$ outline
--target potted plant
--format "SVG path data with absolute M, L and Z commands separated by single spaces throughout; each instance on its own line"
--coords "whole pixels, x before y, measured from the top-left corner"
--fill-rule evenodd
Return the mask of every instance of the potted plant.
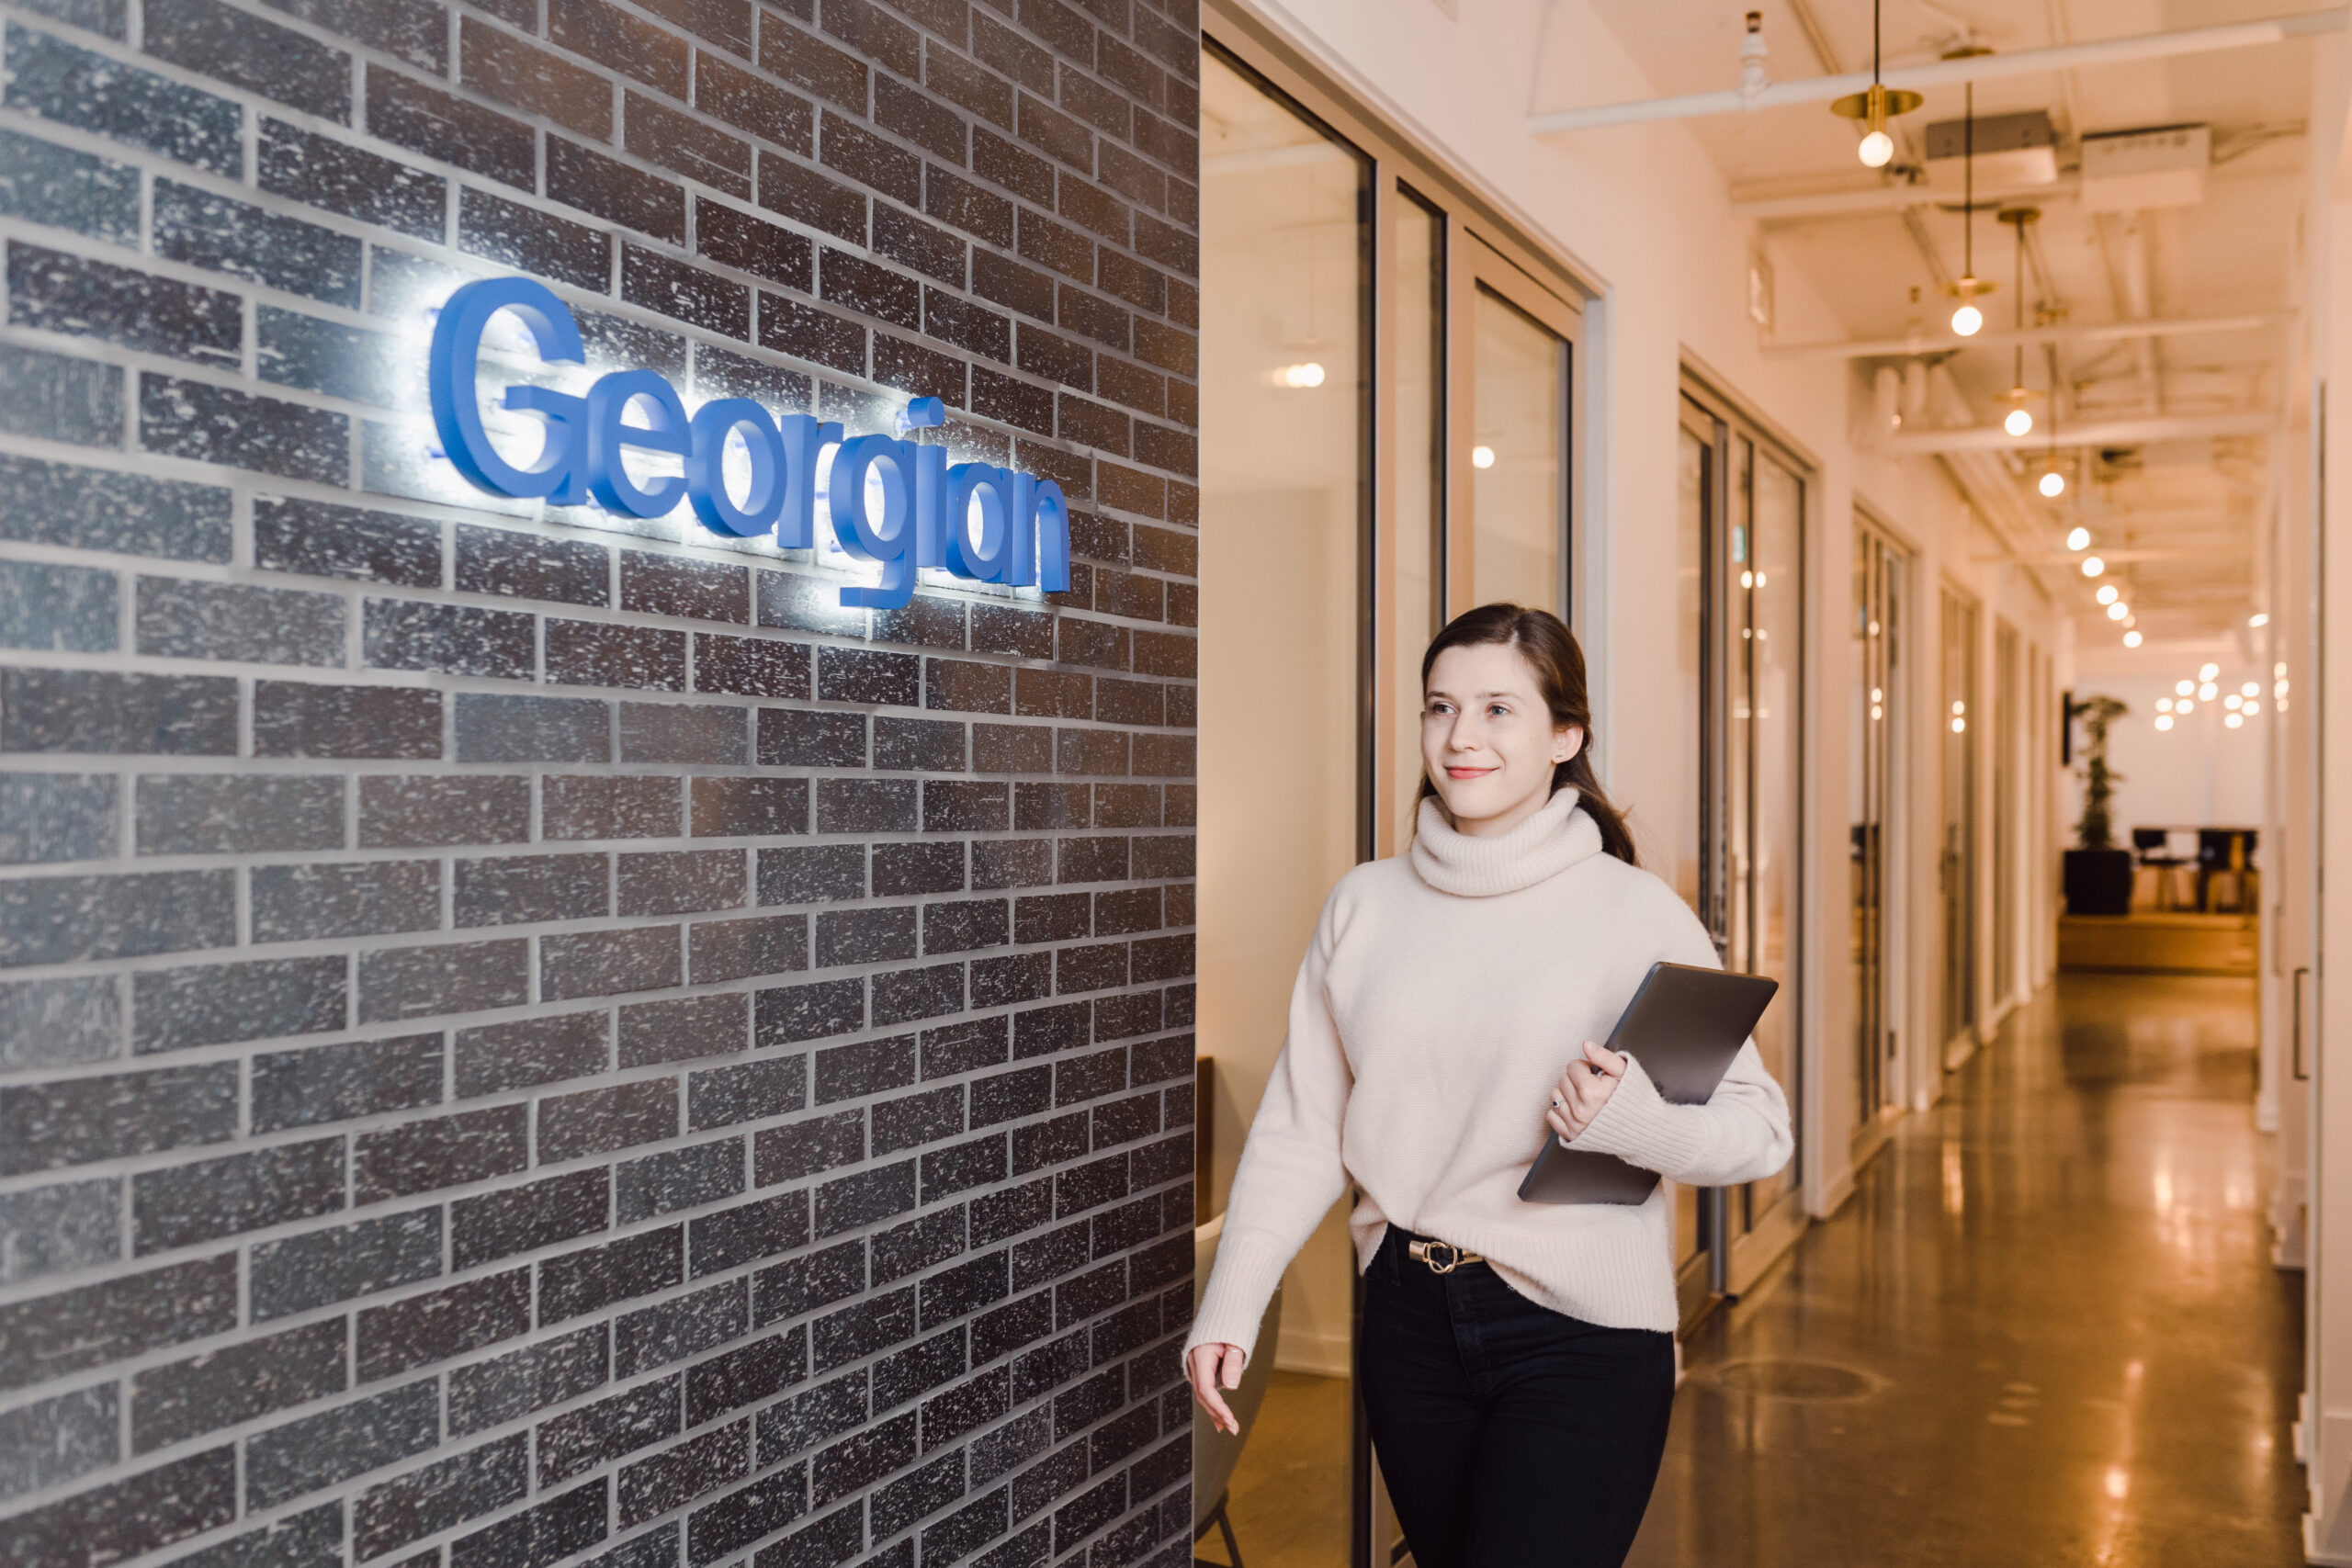
M 2108 765 L 2107 753 L 2109 724 L 2128 712 L 2127 705 L 2110 696 L 2098 694 L 2074 705 L 2074 715 L 2082 720 L 2086 740 L 2082 769 L 2082 815 L 2075 828 L 2077 846 L 2064 852 L 2064 887 L 2069 915 L 2124 916 L 2129 913 L 2134 880 L 2134 859 L 2131 851 L 2114 845 L 2111 816 L 2113 787 L 2120 779 Z

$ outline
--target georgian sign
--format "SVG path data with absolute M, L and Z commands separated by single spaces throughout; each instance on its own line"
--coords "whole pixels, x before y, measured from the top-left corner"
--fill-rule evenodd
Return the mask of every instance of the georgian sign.
M 443 452 L 467 481 L 492 494 L 569 505 L 594 504 L 632 518 L 658 518 L 685 501 L 705 527 L 741 538 L 772 534 L 781 548 L 814 548 L 820 515 L 843 553 L 884 566 L 878 585 L 842 587 L 842 605 L 893 609 L 910 602 L 918 568 L 939 568 L 970 581 L 1062 591 L 1069 586 L 1069 505 L 1053 480 L 987 464 L 947 465 L 945 449 L 879 434 L 845 438 L 841 424 L 797 413 L 775 417 L 748 398 L 712 399 L 689 414 L 675 387 L 652 369 L 615 370 L 595 379 L 583 396 L 523 381 L 506 387 L 501 407 L 537 418 L 546 429 L 540 450 L 528 468 L 514 465 L 494 447 L 482 416 L 478 384 L 483 334 L 499 311 L 513 311 L 526 326 L 540 361 L 581 365 L 584 346 L 571 310 L 549 288 L 525 277 L 469 282 L 454 292 L 435 321 L 428 373 L 431 411 Z M 684 473 L 640 479 L 623 462 L 628 448 L 679 457 Z M 915 399 L 900 419 L 900 431 L 944 423 L 940 399 Z M 740 454 L 741 493 L 729 483 L 729 446 Z

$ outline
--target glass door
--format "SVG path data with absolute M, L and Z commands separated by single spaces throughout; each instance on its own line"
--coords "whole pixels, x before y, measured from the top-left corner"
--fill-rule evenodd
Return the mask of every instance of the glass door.
M 1940 897 L 1943 968 L 1942 1013 L 1944 1060 L 1948 1066 L 1957 1062 L 1974 1043 L 1977 1016 L 1976 858 L 1975 673 L 1978 610 L 1974 602 L 1948 587 L 1941 593 L 1941 661 L 1939 679 L 1942 700 Z
M 1575 310 L 1489 248 L 1472 237 L 1466 239 L 1454 281 L 1453 319 L 1468 325 L 1461 415 L 1456 423 L 1457 456 L 1469 476 L 1467 505 L 1448 529 L 1447 609 L 1453 615 L 1481 604 L 1504 601 L 1549 610 L 1569 621 L 1569 412 Z
M 1208 1213 L 1221 1213 L 1243 1142 L 1283 1040 L 1292 980 L 1330 886 L 1363 856 L 1369 660 L 1363 576 L 1370 513 L 1370 161 L 1262 80 L 1210 51 L 1202 60 L 1202 484 L 1199 706 L 1198 1051 L 1211 1061 L 1212 1102 L 1198 1109 L 1209 1129 Z M 1278 1320 L 1256 1351 L 1272 1359 L 1272 1380 L 1222 1493 L 1227 1517 L 1250 1560 L 1346 1568 L 1356 1505 L 1351 1429 L 1354 1269 L 1342 1204 L 1335 1205 L 1283 1277 Z
M 1804 537 L 1808 476 L 1792 457 L 1712 393 L 1687 388 L 1679 434 L 1678 653 L 1687 724 L 1685 797 L 1678 814 L 1675 880 L 1713 937 L 1726 967 L 1779 978 L 1782 990 L 1755 1033 L 1759 1053 L 1802 1116 L 1798 927 L 1801 912 L 1803 740 Z M 1678 1195 L 1677 1247 L 1686 1316 L 1702 1307 L 1707 1295 L 1735 1292 L 1793 1237 L 1799 1224 L 1802 1153 L 1781 1175 L 1721 1194 Z
M 1993 917 L 1992 988 L 1996 1008 L 2006 1008 L 2017 993 L 2018 920 L 2017 906 L 2019 807 L 2018 784 L 2023 742 L 2018 635 L 2013 626 L 1996 618 L 1994 636 L 1995 739 L 1991 906 Z
M 1909 558 L 1866 521 L 1858 519 L 1855 536 L 1849 692 L 1849 960 L 1854 1002 L 1854 1045 L 1857 1072 L 1856 1158 L 1868 1157 L 1864 1143 L 1903 1102 L 1894 969 L 1903 950 L 1900 932 L 1903 906 L 1897 881 L 1904 860 L 1897 814 L 1905 796 L 1901 774 L 1904 750 L 1906 671 L 1903 658 Z

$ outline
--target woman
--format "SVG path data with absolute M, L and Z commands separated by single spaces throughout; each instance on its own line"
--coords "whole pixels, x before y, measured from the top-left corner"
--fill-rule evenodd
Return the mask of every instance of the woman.
M 1532 1205 L 1515 1195 L 1547 1128 L 1569 1146 L 1611 1154 L 1679 1182 L 1724 1186 L 1772 1175 L 1792 1150 L 1786 1102 L 1748 1043 L 1706 1105 L 1668 1105 L 1635 1060 L 1598 1045 L 1656 960 L 1716 965 L 1711 939 L 1672 889 L 1637 867 L 1630 833 L 1595 780 L 1583 657 L 1570 631 L 1548 612 L 1490 604 L 1446 626 L 1425 654 L 1422 795 L 1410 852 L 1352 869 L 1329 896 L 1294 987 L 1288 1031 L 1235 1176 L 1218 1255 L 1185 1355 L 1195 1397 L 1222 1427 L 1234 1428 L 1222 1392 L 1238 1387 L 1265 1306 L 1289 1261 L 1351 1181 L 1363 1191 L 1350 1222 L 1365 1282 L 1359 1384 L 1382 1471 L 1419 1568 L 1524 1568 L 1621 1564 L 1634 1538 L 1660 1463 L 1674 1385 L 1677 1303 L 1665 1186 L 1640 1205 Z

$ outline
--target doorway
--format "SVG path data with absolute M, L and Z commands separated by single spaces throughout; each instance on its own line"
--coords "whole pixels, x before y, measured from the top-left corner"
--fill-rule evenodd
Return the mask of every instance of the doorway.
M 1875 1150 L 1904 1102 L 1899 1013 L 1903 915 L 1900 870 L 1905 863 L 1902 829 L 1909 671 L 1903 650 L 1907 633 L 1910 558 L 1865 515 L 1858 514 L 1855 531 L 1849 694 L 1849 959 L 1854 1003 L 1854 1045 L 1858 1090 L 1853 1155 L 1857 1166 Z
M 1941 592 L 1941 660 L 1939 678 L 1944 712 L 1940 752 L 1941 841 L 1939 864 L 1942 939 L 1942 1027 L 1944 1065 L 1948 1069 L 1965 1058 L 1977 1043 L 1977 795 L 1976 743 L 1979 704 L 1975 701 L 1978 614 L 1976 602 L 1947 585 Z

